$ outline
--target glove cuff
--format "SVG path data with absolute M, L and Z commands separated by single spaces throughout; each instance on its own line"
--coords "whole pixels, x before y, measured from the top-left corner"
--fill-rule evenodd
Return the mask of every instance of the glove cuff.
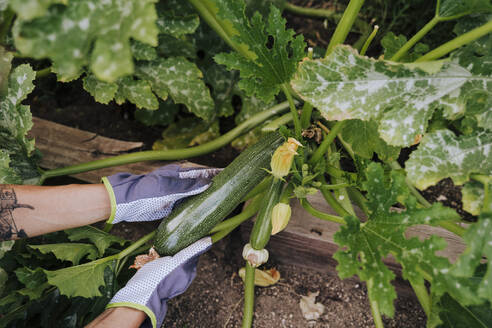
M 106 306 L 106 309 L 110 308 L 119 307 L 127 307 L 136 309 L 144 312 L 149 318 L 151 322 L 151 324 L 153 328 L 157 328 L 157 322 L 156 317 L 153 311 L 149 308 L 143 305 L 135 303 L 127 302 L 119 302 L 117 303 L 111 303 Z
M 111 212 L 110 216 L 106 222 L 108 224 L 112 224 L 114 220 L 116 211 L 116 199 L 114 191 L 112 186 L 107 177 L 102 177 L 102 181 L 108 193 L 109 199 L 110 197 L 111 208 Z

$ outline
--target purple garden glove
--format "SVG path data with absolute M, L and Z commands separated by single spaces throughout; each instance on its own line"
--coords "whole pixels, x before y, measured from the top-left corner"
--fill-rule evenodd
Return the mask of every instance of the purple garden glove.
M 167 216 L 171 213 L 174 205 L 180 199 L 201 193 L 207 189 L 211 183 L 211 179 L 222 169 L 211 168 L 187 167 L 177 164 L 170 164 L 157 169 L 150 173 L 143 175 L 135 175 L 128 173 L 118 173 L 102 179 L 103 182 L 109 194 L 111 202 L 111 215 L 107 222 L 113 224 L 124 221 L 131 222 L 136 222 L 157 220 Z
M 196 274 L 196 267 L 199 256 L 210 248 L 212 244 L 211 237 L 205 237 L 177 253 L 173 256 L 162 257 L 145 264 L 128 282 L 126 286 L 117 292 L 107 307 L 117 307 L 121 306 L 134 308 L 145 312 L 149 318 L 147 318 L 141 327 L 151 327 L 156 328 L 161 326 L 167 311 L 167 300 L 183 293 L 191 283 Z

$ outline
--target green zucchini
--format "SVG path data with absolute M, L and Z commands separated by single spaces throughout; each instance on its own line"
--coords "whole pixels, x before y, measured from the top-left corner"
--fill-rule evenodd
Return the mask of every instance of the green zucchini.
M 243 200 L 244 196 L 267 176 L 265 169 L 269 167 L 271 157 L 276 148 L 284 142 L 280 133 L 274 132 L 263 137 L 259 142 L 245 150 L 228 166 L 214 178 L 212 184 L 205 192 L 187 199 L 179 204 L 168 218 L 163 220 L 159 226 L 154 246 L 158 253 L 163 256 L 172 255 L 209 233 L 212 228 L 234 210 Z
M 250 235 L 250 243 L 252 248 L 256 250 L 262 250 L 268 243 L 272 230 L 272 222 L 271 222 L 273 207 L 279 202 L 283 187 L 284 181 L 278 178 L 274 178 L 261 205 L 254 225 Z

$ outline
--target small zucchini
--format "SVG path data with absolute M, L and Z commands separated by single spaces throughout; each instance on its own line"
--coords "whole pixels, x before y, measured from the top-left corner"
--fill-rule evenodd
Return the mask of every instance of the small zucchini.
M 213 179 L 213 183 L 205 192 L 191 197 L 179 204 L 168 218 L 163 220 L 159 227 L 154 245 L 160 256 L 173 255 L 185 247 L 209 233 L 214 226 L 221 221 L 241 203 L 246 194 L 262 181 L 268 174 L 265 169 L 268 168 L 273 152 L 283 141 L 283 137 L 276 132 L 265 136 L 257 143 L 244 151 L 228 166 Z

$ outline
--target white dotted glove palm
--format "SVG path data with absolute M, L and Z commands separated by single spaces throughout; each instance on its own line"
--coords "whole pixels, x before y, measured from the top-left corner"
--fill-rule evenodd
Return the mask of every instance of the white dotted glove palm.
M 191 283 L 196 274 L 196 267 L 199 256 L 210 248 L 212 244 L 211 237 L 206 237 L 201 239 L 172 256 L 162 257 L 145 264 L 128 282 L 126 286 L 119 291 L 117 293 L 110 302 L 107 307 L 117 307 L 121 306 L 134 308 L 145 312 L 149 316 L 141 327 L 151 327 L 156 328 L 161 326 L 167 311 L 167 300 L 168 300 L 184 292 Z

